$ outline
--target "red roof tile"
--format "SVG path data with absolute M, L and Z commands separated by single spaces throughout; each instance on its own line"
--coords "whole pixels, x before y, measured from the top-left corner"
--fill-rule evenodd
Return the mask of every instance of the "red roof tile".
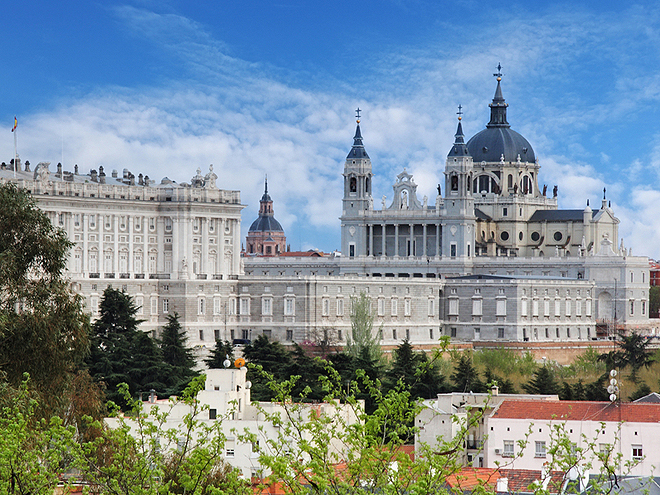
M 622 403 L 575 401 L 542 401 L 507 399 L 502 402 L 492 415 L 493 418 L 550 420 L 554 419 L 561 420 L 616 422 L 660 422 L 660 404 L 648 403 Z
M 496 488 L 498 478 L 507 478 L 508 482 L 507 493 L 514 493 L 531 492 L 530 486 L 535 482 L 541 482 L 542 474 L 540 470 L 509 469 L 489 468 L 463 468 L 458 472 L 447 477 L 446 483 L 452 488 L 457 489 L 465 492 L 470 491 L 479 486 L 486 486 Z M 550 475 L 550 482 L 547 489 L 551 493 L 559 493 L 563 479 L 563 473 L 559 471 L 553 471 Z

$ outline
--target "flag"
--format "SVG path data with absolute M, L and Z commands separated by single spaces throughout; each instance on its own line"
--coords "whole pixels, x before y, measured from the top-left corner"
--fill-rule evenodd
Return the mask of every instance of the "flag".
M 14 132 L 16 130 L 17 126 L 17 119 L 15 116 L 14 122 L 13 129 L 12 127 L 12 132 Z

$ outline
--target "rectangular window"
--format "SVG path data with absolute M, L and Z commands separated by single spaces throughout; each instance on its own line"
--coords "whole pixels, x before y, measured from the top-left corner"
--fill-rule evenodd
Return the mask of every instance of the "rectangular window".
M 514 455 L 514 441 L 508 440 L 504 440 L 503 445 L 502 457 L 513 457 Z
M 521 316 L 522 316 L 526 317 L 528 314 L 528 309 L 527 298 L 523 298 L 521 301 Z
M 502 298 L 496 300 L 496 316 L 506 316 L 506 299 Z
M 635 460 L 640 460 L 643 458 L 643 454 L 642 445 L 632 445 L 632 459 Z
M 240 315 L 249 315 L 250 309 L 250 303 L 249 305 L 250 300 L 246 298 L 241 298 L 240 301 Z
M 582 314 L 582 301 L 579 299 L 577 299 L 575 305 L 575 312 L 576 316 L 581 316 Z
M 391 301 L 391 316 L 397 316 L 398 310 L 398 299 L 394 298 Z
M 411 300 L 409 299 L 405 299 L 404 302 L 404 316 L 411 316 Z
M 142 315 L 144 314 L 143 303 L 144 305 L 143 297 L 138 295 L 135 299 L 135 304 L 137 309 L 137 313 L 138 315 Z
M 198 314 L 201 315 L 205 314 L 205 300 L 204 298 L 200 298 L 199 300 L 198 298 Z
M 235 315 L 236 313 L 236 299 L 234 298 L 230 298 L 229 301 L 229 314 L 231 315 Z
M 384 308 L 385 304 L 385 300 L 383 298 L 379 298 L 377 302 L 377 312 L 378 316 L 384 316 L 385 309 Z
M 200 341 L 204 341 L 204 330 L 200 329 L 199 332 L 199 339 Z
M 540 458 L 545 458 L 546 456 L 546 442 L 544 441 L 536 441 L 535 444 L 535 457 Z
M 225 456 L 227 457 L 231 457 L 233 458 L 235 454 L 235 439 L 231 438 L 233 439 L 227 439 L 225 443 Z
M 549 317 L 550 313 L 550 300 L 547 298 L 545 298 L 544 301 L 544 316 Z
M 571 315 L 571 300 L 567 298 L 565 302 L 565 315 L 568 317 L 572 316 Z
M 434 316 L 435 312 L 434 301 L 435 303 L 434 299 L 429 299 L 428 302 L 428 316 Z
M 264 297 L 266 298 L 262 298 L 262 314 L 265 315 L 272 315 L 272 298 L 268 297 Z
M 322 316 L 329 316 L 329 299 L 325 298 L 322 301 Z
M 449 300 L 449 312 L 448 314 L 452 316 L 458 316 L 459 312 L 459 300 L 456 298 Z
M 482 298 L 472 299 L 473 306 L 472 309 L 472 315 L 475 316 L 482 316 Z
M 163 299 L 162 303 L 163 313 L 168 313 L 169 309 L 169 300 L 167 299 Z
M 340 298 L 338 298 L 336 302 L 337 308 L 337 316 L 343 316 L 344 312 L 344 300 Z
M 561 306 L 560 301 L 559 299 L 555 299 L 555 308 L 554 314 L 555 312 L 555 317 L 560 317 L 560 308 Z
M 434 332 L 432 328 L 430 329 L 429 330 L 429 336 L 430 340 L 433 340 L 434 338 Z
M 217 409 L 209 409 L 209 420 L 215 420 L 217 417 Z
M 219 329 L 215 329 L 214 332 L 214 340 L 216 340 L 216 341 L 220 340 L 220 331 Z
M 293 330 L 289 329 L 287 329 L 286 332 L 286 340 L 288 341 L 292 341 L 293 339 Z
M 451 327 L 450 330 L 450 336 L 453 338 L 457 337 L 457 329 L 455 327 Z
M 396 329 L 393 329 L 392 332 L 392 336 L 393 340 L 397 340 L 397 333 Z
M 539 315 L 539 303 L 538 299 L 534 298 L 532 302 L 532 316 L 534 317 L 538 317 Z
M 630 316 L 633 316 L 634 314 L 634 300 L 630 300 Z
M 213 313 L 214 315 L 218 315 L 221 314 L 221 300 L 219 297 L 215 297 L 213 301 Z
M 498 328 L 497 331 L 497 335 L 498 339 L 504 339 L 505 337 L 505 329 L 503 328 Z
M 157 305 L 158 299 L 154 297 L 155 298 L 151 298 L 151 314 L 153 315 L 157 315 Z
M 292 298 L 285 298 L 284 303 L 284 314 L 288 316 L 291 316 L 295 314 L 295 308 L 294 299 Z

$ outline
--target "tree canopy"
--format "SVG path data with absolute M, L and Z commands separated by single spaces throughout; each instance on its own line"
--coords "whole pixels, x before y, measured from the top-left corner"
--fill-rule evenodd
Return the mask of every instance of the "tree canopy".
M 0 295 L 0 370 L 7 381 L 16 389 L 22 381 L 25 373 L 29 373 L 31 387 L 41 395 L 44 404 L 51 408 L 66 409 L 73 381 L 89 348 L 88 330 L 89 320 L 83 309 L 81 297 L 73 292 L 65 275 L 68 251 L 71 245 L 62 230 L 54 228 L 46 214 L 40 210 L 28 192 L 9 184 L 0 186 Z

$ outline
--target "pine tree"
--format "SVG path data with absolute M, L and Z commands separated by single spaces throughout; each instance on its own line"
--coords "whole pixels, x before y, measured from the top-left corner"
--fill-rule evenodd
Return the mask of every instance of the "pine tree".
M 395 387 L 400 379 L 410 391 L 412 398 L 432 398 L 445 391 L 447 387 L 444 383 L 444 379 L 438 372 L 437 368 L 433 363 L 429 363 L 425 352 L 415 352 L 410 342 L 406 338 L 393 352 L 393 358 L 390 369 L 386 373 L 386 379 L 387 387 L 391 389 Z
M 545 365 L 536 370 L 531 380 L 522 386 L 525 392 L 529 394 L 548 395 L 559 394 L 560 390 L 560 387 L 555 378 L 553 370 Z
M 478 372 L 472 361 L 472 355 L 466 352 L 461 355 L 456 364 L 451 379 L 454 383 L 454 391 L 463 392 L 481 392 L 485 391 L 485 387 L 482 381 L 480 380 Z
M 91 352 L 87 360 L 90 373 L 95 381 L 104 383 L 106 387 L 106 396 L 118 404 L 124 404 L 124 400 L 117 390 L 117 384 L 128 383 L 132 396 L 145 389 L 147 383 L 160 383 L 154 377 L 152 358 L 154 352 L 151 348 L 152 343 L 146 340 L 138 328 L 141 321 L 136 318 L 137 309 L 131 297 L 124 292 L 108 287 L 104 292 L 100 304 L 100 316 L 93 326 L 93 330 Z M 147 363 L 141 362 L 147 358 Z
M 243 356 L 249 363 L 262 366 L 264 371 L 272 374 L 276 380 L 284 380 L 289 378 L 288 372 L 291 368 L 292 363 L 292 359 L 290 354 L 282 344 L 276 341 L 272 342 L 264 335 L 260 335 L 257 339 L 243 348 Z M 247 374 L 252 383 L 251 395 L 252 399 L 265 401 L 269 400 L 273 397 L 273 393 L 268 384 L 260 374 L 251 371 Z
M 234 360 L 233 345 L 227 341 L 216 340 L 215 346 L 209 357 L 204 360 L 204 362 L 209 369 L 221 369 L 225 368 L 224 364 L 225 360 L 229 360 L 232 367 Z
M 166 381 L 167 386 L 165 390 L 166 395 L 178 394 L 182 391 L 192 378 L 199 374 L 194 370 L 196 363 L 191 349 L 186 346 L 187 340 L 186 334 L 182 331 L 178 313 L 168 314 L 167 324 L 163 329 L 159 343 L 163 362 L 169 367 L 168 374 Z

